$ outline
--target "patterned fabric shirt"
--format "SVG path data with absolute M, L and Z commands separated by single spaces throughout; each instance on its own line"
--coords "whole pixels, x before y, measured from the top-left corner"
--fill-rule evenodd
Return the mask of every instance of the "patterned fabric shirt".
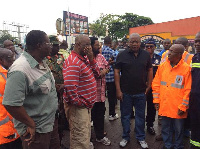
M 105 88 L 106 82 L 105 77 L 101 78 L 98 78 L 96 79 L 97 83 L 97 98 L 96 102 L 105 102 Z M 110 68 L 109 67 L 108 63 L 102 54 L 98 54 L 96 57 L 97 64 L 100 70 L 102 70 L 106 68 Z
M 54 56 L 48 56 L 46 62 L 50 69 L 53 75 L 55 80 L 55 84 L 62 84 L 64 83 L 62 71 L 63 67 L 64 57 L 61 55 L 56 55 Z
M 114 61 L 116 61 L 117 53 L 113 50 L 107 46 L 103 46 L 102 51 L 102 55 L 104 56 L 107 61 L 108 62 L 110 58 L 113 58 Z M 114 82 L 114 70 L 113 66 L 114 68 L 113 64 L 110 68 L 110 70 L 108 74 L 106 76 L 106 82 Z
M 69 104 L 72 104 L 81 107 L 92 108 L 94 103 L 96 102 L 96 96 L 97 92 L 96 83 L 95 77 L 99 77 L 99 68 L 95 59 L 91 62 L 90 63 L 87 57 L 83 57 L 76 53 L 77 52 L 72 51 L 68 58 L 65 61 L 63 65 L 64 86 L 64 92 L 63 97 L 65 101 Z

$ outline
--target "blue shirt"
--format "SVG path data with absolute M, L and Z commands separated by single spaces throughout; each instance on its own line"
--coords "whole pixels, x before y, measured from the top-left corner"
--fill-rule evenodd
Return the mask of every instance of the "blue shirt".
M 167 50 L 163 49 L 160 53 L 158 53 L 159 56 L 163 56 L 161 55 Z
M 102 50 L 102 54 L 109 63 L 109 59 L 112 58 L 113 58 L 114 61 L 116 61 L 117 53 L 109 47 L 107 46 L 103 46 Z M 108 74 L 106 74 L 106 82 L 114 82 L 114 70 L 113 66 L 114 68 L 113 64 L 110 68 L 110 70 Z
M 156 72 L 161 61 L 161 56 L 157 54 L 154 53 L 152 59 L 153 73 L 153 78 L 155 76 Z

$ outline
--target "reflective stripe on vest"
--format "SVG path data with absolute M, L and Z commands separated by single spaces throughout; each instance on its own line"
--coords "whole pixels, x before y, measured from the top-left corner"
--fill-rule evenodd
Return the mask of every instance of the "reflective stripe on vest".
M 6 117 L 6 118 L 0 121 L 0 126 L 1 126 L 10 121 L 9 116 Z
M 188 52 L 184 60 L 184 62 L 188 62 L 187 61 L 190 55 Z
M 195 68 L 200 68 L 200 63 L 192 63 L 192 68 L 197 67 Z
M 172 87 L 180 89 L 184 88 L 184 85 L 181 85 L 172 83 L 171 86 Z
M 165 62 L 168 55 L 168 50 L 161 61 L 161 63 Z
M 167 84 L 167 82 L 163 81 L 159 82 L 162 83 L 160 84 L 166 86 Z
M 198 147 L 200 147 L 200 143 L 192 140 L 190 138 L 190 143 L 195 146 Z
M 6 80 L 7 79 L 5 75 L 4 74 L 0 72 L 0 75 Z

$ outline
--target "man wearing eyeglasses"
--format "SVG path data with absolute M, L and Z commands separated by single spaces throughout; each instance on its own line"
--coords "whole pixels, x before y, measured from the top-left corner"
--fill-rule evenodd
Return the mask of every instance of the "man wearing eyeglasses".
M 155 135 L 155 131 L 153 127 L 153 124 L 155 120 L 156 111 L 154 107 L 153 100 L 152 89 L 150 89 L 149 93 L 148 91 L 146 95 L 147 105 L 147 114 L 146 118 L 147 132 L 152 135 Z M 152 62 L 153 70 L 153 77 L 155 76 L 158 66 L 159 65 L 161 60 L 161 56 L 154 53 L 155 47 L 156 47 L 156 43 L 155 43 L 154 39 L 151 38 L 147 40 L 145 46 L 145 50 L 149 52 Z
M 154 79 L 152 83 L 153 96 L 153 100 L 156 110 L 160 113 L 158 113 L 162 118 L 162 131 L 161 131 L 164 143 L 164 148 L 169 149 L 171 148 L 182 149 L 184 148 L 183 143 L 183 136 L 184 120 L 187 116 L 187 110 L 189 106 L 189 96 L 191 88 L 191 69 L 187 62 L 186 64 L 182 58 L 185 49 L 183 45 L 179 44 L 175 44 L 170 47 L 168 54 L 168 60 L 159 66 Z M 173 141 L 173 131 L 175 131 L 175 141 Z
M 4 48 L 11 50 L 14 54 L 14 59 L 15 59 L 19 58 L 20 54 L 20 53 L 17 52 L 15 48 L 14 43 L 10 40 L 6 40 L 3 42 Z
M 49 39 L 46 33 L 42 31 L 38 30 L 32 30 L 27 34 L 26 39 L 26 49 L 23 53 L 13 64 L 9 69 L 8 76 L 3 99 L 3 104 L 8 112 L 13 116 L 14 120 L 15 127 L 21 138 L 23 146 L 23 149 L 48 149 L 53 146 L 51 140 L 51 136 L 53 129 L 55 118 L 55 114 L 58 107 L 58 102 L 54 78 L 48 66 L 44 61 L 45 57 L 49 56 L 52 50 L 50 44 Z

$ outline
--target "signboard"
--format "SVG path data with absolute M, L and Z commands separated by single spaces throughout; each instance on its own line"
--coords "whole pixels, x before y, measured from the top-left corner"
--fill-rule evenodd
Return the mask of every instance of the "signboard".
M 71 34 L 89 34 L 88 23 L 88 17 L 73 13 L 67 11 L 63 11 L 63 19 L 65 26 L 65 35 L 69 35 L 69 31 L 70 33 Z

